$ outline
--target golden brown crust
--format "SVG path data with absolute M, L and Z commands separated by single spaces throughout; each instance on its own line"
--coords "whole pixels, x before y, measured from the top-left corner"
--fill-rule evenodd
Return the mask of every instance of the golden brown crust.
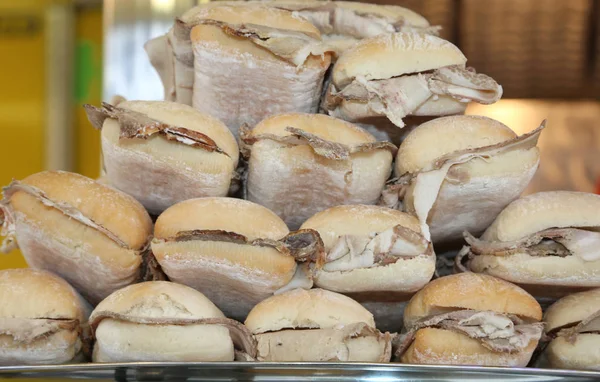
M 495 311 L 501 313 L 511 314 L 532 319 L 538 321 L 542 320 L 542 311 L 538 302 L 529 294 L 519 287 L 503 280 L 490 276 L 467 272 L 438 278 L 428 284 L 411 299 L 404 312 L 404 321 L 405 327 L 411 327 L 416 320 L 436 314 L 443 310 L 464 309 Z
M 139 250 L 145 247 L 152 232 L 152 222 L 148 214 L 141 204 L 128 195 L 110 187 L 78 174 L 61 171 L 46 171 L 30 175 L 21 182 L 39 189 L 52 201 L 66 203 L 80 211 L 83 215 L 105 228 L 117 236 L 132 249 Z M 11 205 L 15 211 L 21 211 L 29 208 L 19 196 L 24 192 L 18 191 L 11 198 Z
M 266 239 L 279 240 L 289 233 L 286 225 L 278 216 L 263 206 L 244 200 L 220 197 L 192 199 L 177 204 L 164 211 L 159 217 L 156 222 L 154 235 L 158 239 L 165 239 L 176 236 L 180 232 L 198 230 L 221 230 L 242 235 L 251 240 L 259 238 Z
M 0 318 L 24 318 L 33 319 L 37 318 L 58 319 L 74 319 L 83 322 L 87 321 L 81 299 L 75 290 L 65 281 L 59 277 L 49 272 L 27 268 L 23 269 L 12 269 L 0 270 Z
M 373 315 L 357 302 L 344 295 L 317 288 L 308 290 L 297 289 L 270 297 L 256 305 L 248 315 L 245 325 L 255 334 L 284 329 L 306 328 L 317 329 L 331 328 L 341 324 L 349 324 L 362 322 L 371 327 L 375 327 Z
M 287 128 L 290 127 L 299 129 L 325 140 L 346 145 L 355 145 L 376 142 L 375 138 L 365 130 L 351 123 L 336 118 L 321 114 L 290 113 L 273 116 L 265 119 L 258 124 L 255 128 L 250 131 L 250 137 L 266 134 L 271 134 L 283 137 L 293 135 Z

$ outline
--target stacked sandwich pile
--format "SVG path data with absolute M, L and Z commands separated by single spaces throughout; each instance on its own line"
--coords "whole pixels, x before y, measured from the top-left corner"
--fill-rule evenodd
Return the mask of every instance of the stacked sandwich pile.
M 104 173 L 99 181 L 62 171 L 37 173 L 6 186 L 0 208 L 4 252 L 19 246 L 31 269 L 0 271 L 0 364 L 48 364 L 92 360 L 96 362 L 157 361 L 358 361 L 524 367 L 535 362 L 548 367 L 600 369 L 600 265 L 600 196 L 566 191 L 545 192 L 519 198 L 540 164 L 537 143 L 546 123 L 519 137 L 506 125 L 488 118 L 461 115 L 469 102 L 494 103 L 502 96 L 502 88 L 493 79 L 466 66 L 466 58 L 455 45 L 436 36 L 438 28 L 405 8 L 348 2 L 276 0 L 212 3 L 194 8 L 179 17 L 167 34 L 148 42 L 145 48 L 165 87 L 165 101 L 127 101 L 85 106 L 91 124 L 101 131 Z M 450 259 L 434 253 L 463 247 L 454 260 L 454 275 L 442 276 Z M 544 316 L 539 301 L 558 300 Z

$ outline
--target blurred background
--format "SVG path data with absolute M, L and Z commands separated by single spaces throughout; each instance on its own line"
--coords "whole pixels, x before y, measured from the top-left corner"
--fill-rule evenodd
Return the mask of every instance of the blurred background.
M 149 39 L 165 33 L 176 17 L 194 5 L 208 1 L 181 0 L 0 0 L 0 85 L 0 185 L 6 185 L 11 181 L 45 169 L 63 169 L 78 172 L 90 177 L 98 177 L 100 169 L 99 133 L 90 126 L 81 105 L 85 103 L 97 104 L 116 95 L 132 99 L 161 99 L 163 91 L 158 77 L 150 65 L 142 46 Z M 497 80 L 504 88 L 504 100 L 489 106 L 471 105 L 466 113 L 488 116 L 502 121 L 520 134 L 535 129 L 543 119 L 548 119 L 548 128 L 541 137 L 542 164 L 527 192 L 563 189 L 600 193 L 600 22 L 600 0 L 375 0 L 374 3 L 402 5 L 423 14 L 434 25 L 442 26 L 441 36 L 455 43 L 467 56 L 469 65 Z M 24 266 L 24 262 L 17 253 L 1 258 L 0 268 Z

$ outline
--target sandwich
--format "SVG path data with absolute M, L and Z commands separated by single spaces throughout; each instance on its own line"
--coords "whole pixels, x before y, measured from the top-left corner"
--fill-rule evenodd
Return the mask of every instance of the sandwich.
M 346 205 L 330 208 L 311 217 L 302 225 L 301 229 L 311 229 L 318 232 L 323 242 L 325 251 L 325 263 L 315 275 L 315 285 L 324 289 L 346 294 L 365 306 L 374 315 L 377 328 L 388 331 L 399 331 L 401 327 L 402 308 L 413 293 L 420 289 L 431 280 L 435 270 L 436 259 L 431 242 L 423 238 L 418 220 L 413 216 L 399 211 L 377 206 L 355 205 Z
M 243 320 L 254 305 L 266 298 L 292 288 L 311 288 L 313 269 L 320 264 L 323 251 L 318 234 L 309 230 L 290 233 L 284 222 L 276 215 L 264 207 L 248 201 L 230 198 L 200 198 L 181 202 L 171 207 L 157 218 L 151 247 L 155 258 L 170 280 L 193 287 L 203 293 L 221 309 L 228 317 Z
M 177 20 L 173 29 L 174 41 L 171 46 L 186 68 L 185 85 L 176 85 L 176 89 L 185 86 L 192 89 L 191 105 L 200 111 L 218 118 L 226 124 L 236 136 L 240 126 L 245 123 L 254 125 L 267 116 L 290 112 L 315 113 L 318 109 L 324 75 L 331 62 L 331 54 L 322 42 L 318 29 L 303 18 L 294 16 L 291 11 L 254 5 L 196 7 Z M 181 50 L 186 53 L 177 54 Z
M 0 269 L 0 365 L 39 365 L 58 364 L 83 360 L 84 330 L 90 311 L 89 307 L 72 287 L 64 280 L 48 272 L 30 269 Z
M 164 88 L 164 100 L 192 105 L 192 92 L 194 80 L 193 56 L 190 38 L 184 33 L 179 33 L 183 25 L 193 22 L 205 8 L 251 6 L 276 8 L 286 11 L 292 12 L 292 17 L 305 19 L 318 29 L 326 46 L 333 54 L 332 58 L 338 56 L 361 39 L 385 33 L 406 32 L 437 34 L 440 27 L 432 27 L 427 20 L 420 15 L 406 8 L 390 5 L 381 5 L 344 1 L 314 1 L 284 0 L 262 1 L 214 1 L 199 5 L 185 12 L 180 18 L 178 23 L 170 29 L 168 33 L 148 41 L 144 46 L 152 65 L 158 73 Z M 254 23 L 250 18 L 244 19 L 240 18 L 236 23 Z
M 600 371 L 600 354 L 598 350 L 600 346 L 600 288 L 565 296 L 549 307 L 544 316 L 545 328 L 545 336 L 548 342 L 538 361 L 537 366 L 565 369 L 572 369 Z
M 0 222 L 5 239 L 1 249 L 5 254 L 18 246 L 30 267 L 50 271 L 62 277 L 74 287 L 92 304 L 96 304 L 114 291 L 137 281 L 141 278 L 143 261 L 152 233 L 152 221 L 142 205 L 129 195 L 81 175 L 62 171 L 44 171 L 30 176 L 20 181 L 14 181 L 4 189 L 4 198 L 0 203 Z
M 240 178 L 236 170 L 238 165 L 239 149 L 235 139 L 227 127 L 217 119 L 201 113 L 188 106 L 172 102 L 154 101 L 125 101 L 116 106 L 104 103 L 101 108 L 85 105 L 89 120 L 95 128 L 101 129 L 102 139 L 103 165 L 107 179 L 111 185 L 134 197 L 153 215 L 158 215 L 167 208 L 180 201 L 198 197 L 225 196 L 239 187 Z
M 384 34 L 362 40 L 344 53 L 337 61 L 332 71 L 331 80 L 322 103 L 322 108 L 331 115 L 349 121 L 359 121 L 366 118 L 384 116 L 400 129 L 405 126 L 404 118 L 408 116 L 443 116 L 463 113 L 469 102 L 474 101 L 483 104 L 492 104 L 502 97 L 502 87 L 491 78 L 465 66 L 467 59 L 455 45 L 438 37 L 426 34 L 397 32 L 389 34 Z
M 376 329 L 372 314 L 354 300 L 343 295 L 320 289 L 303 290 L 296 289 L 269 298 L 261 302 L 253 308 L 245 322 L 246 327 L 253 333 L 257 343 L 256 359 L 260 361 L 281 362 L 343 362 L 347 361 L 362 362 L 389 362 L 391 354 L 391 338 L 389 333 L 382 333 Z
M 362 39 L 388 33 L 401 32 L 424 33 L 438 35 L 439 27 L 432 27 L 424 17 L 409 9 L 394 5 L 383 5 L 351 1 L 310 1 L 288 0 L 267 0 L 265 1 L 250 1 L 245 3 L 265 5 L 291 11 L 297 15 L 305 18 L 318 28 L 324 41 L 338 57 L 355 44 Z
M 150 281 L 129 286 L 113 293 L 100 303 L 91 314 L 89 321 L 95 343 L 93 349 L 93 362 L 173 361 L 186 362 L 201 362 L 232 361 L 237 358 L 244 359 L 255 356 L 255 343 L 249 331 L 239 322 L 226 318 L 220 310 L 200 292 L 186 286 L 166 281 Z
M 438 118 L 423 124 L 411 131 L 400 146 L 396 157 L 394 179 L 389 181 L 380 201 L 380 205 L 405 211 L 417 215 L 426 238 L 432 240 L 435 245 L 451 245 L 462 239 L 462 232 L 467 231 L 480 235 L 507 205 L 519 197 L 534 176 L 539 163 L 539 150 L 536 145 L 545 124 L 526 134 L 518 136 L 507 126 L 495 120 L 479 116 L 451 116 Z
M 542 317 L 542 310 L 538 302 L 524 290 L 510 283 L 490 276 L 471 273 L 464 273 L 438 278 L 427 285 L 413 296 L 404 311 L 404 320 L 405 332 L 395 340 L 395 355 L 397 360 L 403 363 L 427 364 L 525 367 L 529 362 L 542 334 L 543 325 L 540 321 Z
M 241 135 L 248 164 L 246 195 L 247 199 L 267 207 L 280 216 L 291 229 L 296 229 L 308 218 L 318 212 L 333 206 L 345 204 L 376 204 L 390 174 L 392 159 L 397 147 L 388 142 L 377 142 L 373 136 L 355 125 L 326 115 L 286 114 L 267 118 L 252 129 L 243 128 Z
M 551 191 L 528 195 L 513 202 L 504 209 L 479 239 L 466 232 L 465 237 L 468 246 L 464 247 L 456 258 L 457 267 L 461 270 L 489 274 L 520 285 L 538 297 L 555 298 L 571 293 L 600 286 L 600 195 L 579 192 L 561 191 Z

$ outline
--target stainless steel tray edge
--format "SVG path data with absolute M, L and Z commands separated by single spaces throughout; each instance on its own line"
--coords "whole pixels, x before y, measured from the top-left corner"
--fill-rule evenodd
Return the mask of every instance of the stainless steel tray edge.
M 0 379 L 38 378 L 60 380 L 78 379 L 128 381 L 233 381 L 238 380 L 271 381 L 286 380 L 341 381 L 358 380 L 383 382 L 388 381 L 414 381 L 418 380 L 437 381 L 491 380 L 496 381 L 600 381 L 600 372 L 526 368 L 510 368 L 422 365 L 360 363 L 310 363 L 306 362 L 284 363 L 232 362 L 206 363 L 182 363 L 134 362 L 136 363 L 78 364 L 43 366 L 14 366 L 0 367 Z

